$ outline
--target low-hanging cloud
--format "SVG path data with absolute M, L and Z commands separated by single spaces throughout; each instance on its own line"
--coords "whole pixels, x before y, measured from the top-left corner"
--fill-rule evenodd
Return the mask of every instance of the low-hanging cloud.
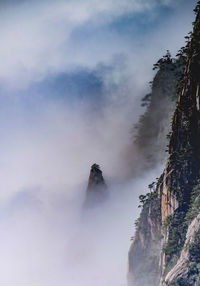
M 138 214 L 137 204 L 138 204 L 137 196 L 146 190 L 146 186 L 160 171 L 156 170 L 137 179 L 124 182 L 121 178 L 128 168 L 123 160 L 121 155 L 130 143 L 129 138 L 129 125 L 125 116 L 127 109 L 114 104 L 104 107 L 99 115 L 95 115 L 84 105 L 72 109 L 67 105 L 52 101 L 46 103 L 46 107 L 38 110 L 33 121 L 20 121 L 13 112 L 11 123 L 6 117 L 4 123 L 7 129 L 0 144 L 1 153 L 0 176 L 1 187 L 0 200 L 0 222 L 0 247 L 2 258 L 0 265 L 0 281 L 3 285 L 8 286 L 13 284 L 22 286 L 31 285 L 43 286 L 68 285 L 74 286 L 85 285 L 89 286 L 102 285 L 108 286 L 112 284 L 121 286 L 125 285 L 127 254 L 135 218 Z M 94 162 L 100 163 L 104 173 L 105 179 L 109 187 L 110 199 L 105 205 L 90 213 L 83 214 L 82 209 L 90 166 Z M 15 132 L 11 127 L 14 121 Z
M 62 72 L 75 66 L 88 66 L 93 67 L 99 62 L 111 61 L 114 54 L 125 54 L 130 53 L 131 46 L 127 46 L 127 43 L 120 43 L 120 37 L 109 32 L 109 25 L 118 18 L 133 15 L 143 12 L 147 18 L 154 14 L 155 8 L 165 5 L 170 6 L 174 1 L 148 1 L 144 0 L 120 1 L 78 1 L 61 1 L 48 1 L 42 1 L 18 2 L 18 5 L 11 5 L 1 11 L 0 30 L 1 35 L 0 58 L 1 65 L 0 70 L 0 76 L 1 84 L 11 88 L 18 88 L 26 86 L 31 82 L 36 81 L 40 81 L 52 73 Z M 85 40 L 90 46 L 90 52 L 87 52 L 88 45 L 82 42 L 80 35 L 78 42 L 74 41 L 74 35 L 80 27 L 85 35 Z M 98 38 L 99 32 L 102 28 L 104 32 L 104 39 Z M 87 31 L 89 31 L 93 27 L 91 38 L 87 39 Z
M 160 172 L 160 167 L 147 174 L 141 174 L 140 178 L 127 180 L 130 175 L 130 170 L 126 160 L 126 150 L 132 145 L 130 130 L 140 114 L 139 99 L 148 89 L 147 84 L 152 78 L 151 66 L 168 48 L 174 51 L 184 42 L 183 37 L 190 26 L 191 14 L 185 13 L 184 26 L 176 14 L 166 22 L 142 37 L 137 33 L 120 33 L 116 24 L 117 20 L 140 13 L 151 16 L 149 22 L 153 21 L 157 8 L 165 6 L 174 8 L 174 1 L 62 1 L 16 1 L 10 1 L 13 5 L 6 4 L 1 12 L 0 27 L 1 36 L 0 57 L 0 129 L 1 133 L 0 148 L 0 250 L 1 254 L 0 273 L 0 284 L 7 286 L 60 286 L 64 285 L 77 286 L 81 285 L 94 286 L 125 286 L 126 266 L 128 249 L 133 231 L 134 220 L 138 214 L 138 195 L 146 191 L 146 187 Z M 101 208 L 85 216 L 81 212 L 90 165 L 97 162 L 102 168 L 110 193 L 110 201 Z M 67 85 L 61 85 L 65 78 L 69 79 Z M 176 31 L 171 26 L 179 27 Z

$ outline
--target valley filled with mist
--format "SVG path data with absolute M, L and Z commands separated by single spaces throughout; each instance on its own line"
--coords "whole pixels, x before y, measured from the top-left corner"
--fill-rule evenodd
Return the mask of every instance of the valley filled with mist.
M 167 158 L 167 135 L 170 131 L 170 124 L 177 100 L 177 84 L 183 74 L 185 65 L 185 55 L 176 54 L 185 43 L 184 37 L 192 29 L 193 11 L 196 1 L 141 1 L 137 0 L 125 1 L 74 1 L 66 0 L 22 1 L 0 1 L 0 26 L 1 34 L 0 57 L 0 218 L 0 284 L 6 286 L 123 286 L 127 285 L 127 274 L 129 270 L 128 253 L 136 228 L 135 222 L 140 214 L 141 195 L 145 195 L 163 171 Z M 93 207 L 84 208 L 90 172 L 93 164 L 99 164 L 106 186 L 107 197 L 103 203 L 95 203 Z

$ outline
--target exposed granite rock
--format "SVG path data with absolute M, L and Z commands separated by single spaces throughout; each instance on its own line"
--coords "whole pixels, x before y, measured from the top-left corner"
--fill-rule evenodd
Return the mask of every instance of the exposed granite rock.
M 100 169 L 99 165 L 95 164 L 94 163 L 91 167 L 86 193 L 86 197 L 84 205 L 84 207 L 88 208 L 94 207 L 101 203 L 105 201 L 108 196 L 108 193 L 106 184 L 103 177 L 102 172 Z
M 197 183 L 200 175 L 200 121 L 199 98 L 200 97 L 199 88 L 200 80 L 198 76 L 200 73 L 200 13 L 198 13 L 196 19 L 193 32 L 187 53 L 188 54 L 186 68 L 183 80 L 182 92 L 179 96 L 177 106 L 173 117 L 172 132 L 169 145 L 169 159 L 166 168 L 164 172 L 163 189 L 161 193 L 161 199 L 162 219 L 163 223 L 170 215 L 172 219 L 164 234 L 164 243 L 167 247 L 167 250 L 163 256 L 163 275 L 166 274 L 166 266 L 169 266 L 172 262 L 175 256 L 179 256 L 185 242 L 186 237 L 187 227 L 185 224 L 185 220 L 191 201 L 192 190 Z M 177 240 L 175 246 L 175 239 Z
M 196 10 L 196 18 L 193 31 L 190 42 L 187 47 L 187 59 L 185 72 L 182 81 L 182 89 L 178 97 L 177 105 L 174 113 L 169 145 L 169 157 L 164 171 L 157 185 L 157 199 L 153 198 L 150 205 L 156 203 L 161 206 L 161 220 L 162 227 L 152 229 L 155 232 L 149 236 L 151 223 L 148 221 L 149 215 L 145 203 L 141 216 L 141 220 L 134 240 L 129 253 L 129 277 L 132 273 L 132 281 L 128 283 L 131 286 L 140 285 L 159 286 L 200 286 L 200 233 L 199 212 L 193 221 L 188 225 L 186 219 L 194 199 L 192 193 L 200 178 L 200 76 L 200 3 L 199 1 Z M 160 262 L 160 272 L 157 268 L 158 262 L 153 271 L 157 270 L 158 275 L 152 283 L 152 262 L 149 260 L 152 253 L 155 253 L 155 260 Z M 156 252 L 153 242 L 153 237 L 162 235 L 162 239 Z M 142 278 L 141 267 L 146 278 Z M 144 231 L 139 231 L 142 226 Z M 139 262 L 140 267 L 138 270 L 138 265 Z M 158 281 L 160 275 L 160 284 Z M 197 209 L 199 211 L 200 204 Z M 157 216 L 154 220 L 158 220 Z
M 191 273 L 191 267 L 194 267 L 193 263 L 194 262 L 190 260 L 190 246 L 194 243 L 195 239 L 195 235 L 200 229 L 200 213 L 190 224 L 187 231 L 185 243 L 178 260 L 174 267 L 169 271 L 164 280 L 162 284 L 164 286 L 177 285 L 183 285 L 183 280 L 186 286 L 187 285 L 195 285 L 194 276 L 195 275 L 196 277 L 196 273 Z
M 161 217 L 160 198 L 155 199 L 145 203 L 139 219 L 136 233 L 129 251 L 128 277 L 128 286 L 142 286 L 140 285 L 149 286 L 157 286 L 159 282 L 160 276 L 160 264 L 161 242 L 161 236 L 160 238 L 161 230 Z

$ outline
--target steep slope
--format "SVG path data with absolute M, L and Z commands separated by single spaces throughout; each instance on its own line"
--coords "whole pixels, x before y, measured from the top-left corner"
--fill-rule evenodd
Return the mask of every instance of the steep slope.
M 179 55 L 178 59 L 173 59 L 167 50 L 167 54 L 160 59 L 158 61 L 154 66 L 154 70 L 157 70 L 151 86 L 152 88 L 151 93 L 146 95 L 142 100 L 142 106 L 146 107 L 146 112 L 141 116 L 137 125 L 135 126 L 136 130 L 136 138 L 134 143 L 134 147 L 137 151 L 138 160 L 137 169 L 139 171 L 151 168 L 165 159 L 166 157 L 165 151 L 166 147 L 166 136 L 169 132 L 171 118 L 176 105 L 177 97 L 176 91 L 178 82 L 184 70 L 185 60 L 183 53 Z
M 107 187 L 103 177 L 102 172 L 100 169 L 99 165 L 95 164 L 94 163 L 91 167 L 90 173 L 88 181 L 88 184 L 86 192 L 86 197 L 84 205 L 85 208 L 89 208 L 94 207 L 99 204 L 105 201 L 108 195 L 107 191 Z
M 129 251 L 128 260 L 128 286 L 158 286 L 160 281 L 161 273 L 161 261 L 162 243 L 162 239 L 161 206 L 161 200 L 159 195 L 162 184 L 163 176 L 159 180 L 158 187 L 156 187 L 154 191 L 152 191 L 145 196 L 140 196 L 140 200 L 143 206 L 140 216 L 136 223 L 136 232 L 132 243 Z
M 141 278 L 141 275 L 145 276 L 143 285 L 158 286 L 160 281 L 160 285 L 175 286 L 195 286 L 200 285 L 200 253 L 199 249 L 200 237 L 199 215 L 200 211 L 200 188 L 199 184 L 200 168 L 200 70 L 200 1 L 195 9 L 196 19 L 194 23 L 194 28 L 190 42 L 187 48 L 187 60 L 185 72 L 182 81 L 182 89 L 179 95 L 177 104 L 173 119 L 172 130 L 170 135 L 169 150 L 169 158 L 165 169 L 156 187 L 155 194 L 149 201 L 145 201 L 141 215 L 141 219 L 132 245 L 129 254 L 129 285 L 141 285 L 140 281 L 137 277 Z M 142 275 L 138 274 L 138 268 L 134 266 L 137 262 L 142 268 L 144 266 Z M 162 210 L 152 218 L 151 213 L 155 211 L 155 206 Z M 141 252 L 145 253 L 145 257 L 141 256 L 139 262 L 137 253 Z M 153 266 L 156 271 L 156 275 L 151 279 Z M 155 258 L 152 262 L 151 255 L 153 251 Z M 155 237 L 161 237 L 155 244 Z M 157 245 L 156 250 L 153 245 Z M 151 227 L 157 224 L 157 227 Z
M 165 281 L 170 281 L 166 285 L 198 285 L 195 277 L 200 275 L 197 263 L 193 263 L 189 256 L 192 243 L 196 240 L 196 235 L 199 229 L 197 217 L 199 213 L 199 207 L 197 199 L 198 197 L 198 182 L 200 174 L 200 108 L 199 104 L 200 96 L 199 90 L 200 80 L 199 76 L 200 72 L 200 4 L 198 3 L 196 10 L 197 15 L 191 40 L 188 50 L 188 56 L 186 69 L 183 81 L 183 88 L 174 117 L 173 125 L 172 129 L 173 131 L 170 141 L 169 151 L 170 156 L 165 173 L 165 183 L 166 187 L 163 191 L 162 196 L 162 221 L 165 221 L 167 217 L 169 222 L 166 230 L 167 234 L 163 258 L 163 268 L 167 274 L 166 265 L 170 269 L 169 265 L 175 264 L 174 268 L 166 275 Z M 177 271 L 180 265 L 183 272 Z M 178 263 L 172 262 L 178 258 Z M 193 270 L 193 275 L 191 272 L 191 262 Z M 195 215 L 190 216 L 192 210 Z M 200 257 L 200 253 L 198 252 L 195 254 Z M 170 207 L 167 206 L 171 200 Z M 197 204 L 193 207 L 196 200 Z M 193 231 L 193 227 L 197 230 Z M 183 266 L 184 260 L 185 269 Z
M 160 277 L 160 262 L 161 242 L 160 244 L 161 237 L 158 235 L 161 234 L 160 214 L 161 210 L 160 205 L 160 201 L 158 197 L 157 197 L 152 200 L 146 201 L 139 219 L 137 222 L 137 230 L 131 246 L 129 252 L 128 278 L 128 286 L 139 286 L 143 285 L 145 286 L 154 285 L 158 285 Z

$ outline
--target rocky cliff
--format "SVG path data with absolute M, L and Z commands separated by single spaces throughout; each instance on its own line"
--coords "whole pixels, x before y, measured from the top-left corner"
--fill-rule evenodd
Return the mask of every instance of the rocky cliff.
M 144 285 L 155 286 L 195 286 L 200 285 L 200 226 L 199 222 L 200 208 L 200 187 L 199 183 L 200 169 L 200 62 L 200 3 L 199 1 L 195 9 L 196 17 L 193 31 L 186 49 L 187 58 L 185 70 L 180 86 L 177 105 L 174 113 L 169 144 L 169 155 L 165 170 L 158 181 L 155 191 L 150 193 L 147 197 L 142 197 L 143 207 L 134 239 L 129 252 L 129 270 L 128 277 L 130 286 Z
M 146 109 L 144 114 L 140 118 L 138 123 L 135 127 L 135 136 L 134 147 L 137 151 L 137 156 L 138 160 L 137 165 L 137 169 L 139 172 L 154 167 L 166 158 L 166 136 L 169 132 L 170 128 L 170 123 L 176 104 L 177 98 L 177 94 L 176 92 L 178 83 L 183 73 L 185 62 L 185 58 L 182 52 L 176 59 L 171 57 L 171 56 L 168 50 L 167 53 L 155 64 L 153 69 L 157 71 L 151 84 L 151 93 L 147 94 L 142 100 L 142 106 Z M 135 152 L 134 154 L 134 163 L 135 161 Z
M 105 201 L 108 195 L 107 188 L 106 184 L 103 177 L 102 172 L 99 166 L 100 165 L 94 164 L 91 167 L 90 173 L 88 181 L 88 184 L 86 192 L 86 197 L 84 205 L 85 208 L 89 208 L 94 207 L 101 203 Z
M 136 224 L 137 229 L 135 237 L 133 238 L 133 242 L 130 248 L 129 253 L 128 278 L 128 286 L 139 286 L 143 285 L 146 286 L 159 285 L 160 269 L 159 267 L 160 263 L 160 259 L 159 255 L 161 251 L 161 242 L 160 244 L 161 236 L 160 238 L 161 232 L 160 214 L 161 210 L 159 197 L 155 197 L 155 198 L 145 202 L 143 209 L 139 218 Z

